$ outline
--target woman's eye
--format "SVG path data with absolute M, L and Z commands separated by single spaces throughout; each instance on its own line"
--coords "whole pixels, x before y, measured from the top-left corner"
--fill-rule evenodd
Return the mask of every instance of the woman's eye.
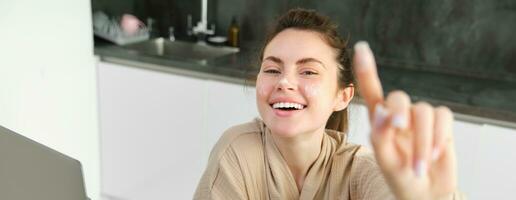
M 305 75 L 317 75 L 318 73 L 311 71 L 304 71 L 300 74 Z
M 263 71 L 266 73 L 277 74 L 281 73 L 280 72 L 279 70 L 272 69 L 268 69 Z

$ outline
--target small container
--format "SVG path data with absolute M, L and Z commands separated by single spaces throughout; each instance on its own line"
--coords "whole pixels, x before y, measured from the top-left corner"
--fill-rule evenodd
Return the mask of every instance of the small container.
M 147 21 L 147 27 L 149 32 L 150 38 L 154 38 L 159 37 L 159 35 L 155 21 L 155 19 L 149 17 L 146 21 Z
M 192 15 L 190 14 L 188 14 L 187 19 L 187 36 L 189 36 L 189 37 L 193 35 L 193 30 L 192 19 Z
M 216 46 L 222 46 L 227 42 L 227 38 L 222 36 L 211 36 L 213 37 L 209 37 L 208 40 L 209 43 Z
M 169 40 L 171 41 L 175 41 L 174 28 L 175 27 L 171 26 L 169 28 Z
M 228 35 L 228 45 L 234 47 L 239 47 L 239 35 L 240 29 L 237 23 L 236 18 L 237 17 L 233 16 L 230 27 L 229 26 Z

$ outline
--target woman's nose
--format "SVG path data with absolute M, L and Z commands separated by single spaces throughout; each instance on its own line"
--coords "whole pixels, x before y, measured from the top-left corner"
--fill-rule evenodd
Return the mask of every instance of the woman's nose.
M 295 90 L 295 81 L 291 81 L 294 79 L 290 79 L 286 76 L 282 76 L 277 85 L 277 89 L 280 90 Z

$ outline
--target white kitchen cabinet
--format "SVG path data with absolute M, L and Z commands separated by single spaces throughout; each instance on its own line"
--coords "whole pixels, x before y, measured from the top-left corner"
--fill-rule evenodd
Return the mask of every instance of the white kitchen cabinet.
M 207 101 L 205 103 L 203 119 L 206 125 L 204 130 L 205 136 L 204 138 L 205 142 L 203 146 L 208 148 L 204 151 L 209 152 L 222 133 L 230 127 L 235 125 L 250 121 L 259 116 L 257 109 L 255 97 L 255 88 L 251 86 L 245 86 L 237 84 L 232 84 L 211 80 L 205 81 L 205 87 L 206 91 L 204 93 L 206 96 Z
M 102 173 L 102 191 L 104 195 L 122 199 L 191 199 L 200 177 L 206 166 L 209 152 L 224 130 L 234 125 L 249 121 L 258 116 L 255 103 L 255 88 L 250 86 L 245 87 L 241 84 L 232 84 L 213 80 L 192 78 L 188 76 L 179 75 L 101 62 L 98 69 L 99 85 Z M 458 118 L 454 125 L 454 130 L 458 167 L 458 182 L 460 190 L 466 193 L 469 199 L 510 199 L 516 177 L 511 171 L 516 168 L 515 146 L 511 144 L 516 140 L 516 130 L 507 128 L 465 122 Z M 350 109 L 350 142 L 361 144 L 370 147 L 367 109 L 362 104 L 351 104 Z
M 206 165 L 210 150 L 225 129 L 233 125 L 251 120 L 257 115 L 254 104 L 254 90 L 251 86 L 246 89 L 241 85 L 200 79 L 109 63 L 101 62 L 98 67 L 102 169 L 102 192 L 105 199 L 177 199 L 191 199 L 197 184 Z
M 488 125 L 474 124 L 459 121 L 455 123 L 455 136 L 458 165 L 458 177 L 460 189 L 466 193 L 470 199 L 501 199 L 505 200 L 514 199 L 513 195 L 515 187 L 513 182 L 516 182 L 516 174 L 513 172 L 516 167 L 516 153 L 515 155 L 516 130 L 512 129 Z

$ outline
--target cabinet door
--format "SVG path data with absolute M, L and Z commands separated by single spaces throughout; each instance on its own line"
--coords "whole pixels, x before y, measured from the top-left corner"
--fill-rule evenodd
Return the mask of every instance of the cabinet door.
M 456 151 L 457 151 L 458 171 L 458 183 L 459 189 L 467 194 L 470 199 L 514 199 L 513 195 L 515 187 L 516 177 L 513 172 L 516 167 L 516 157 L 514 145 L 516 138 L 516 130 L 512 129 L 488 125 L 481 125 L 458 121 L 454 124 Z
M 123 199 L 191 199 L 196 186 L 204 167 L 203 162 L 207 159 L 205 149 L 202 145 L 202 122 L 204 81 L 192 78 L 136 68 L 107 63 L 100 63 L 98 69 L 100 120 L 102 171 L 102 190 L 105 197 L 111 197 Z
M 232 84 L 223 82 L 207 80 L 205 86 L 205 98 L 204 117 L 205 127 L 203 141 L 203 146 L 206 147 L 205 152 L 209 153 L 211 149 L 222 134 L 226 130 L 232 126 L 250 121 L 259 116 L 257 109 L 255 97 L 255 88 L 251 86 L 245 86 L 242 84 Z M 208 158 L 208 154 L 205 154 L 206 158 Z M 206 163 L 207 159 L 202 161 Z

